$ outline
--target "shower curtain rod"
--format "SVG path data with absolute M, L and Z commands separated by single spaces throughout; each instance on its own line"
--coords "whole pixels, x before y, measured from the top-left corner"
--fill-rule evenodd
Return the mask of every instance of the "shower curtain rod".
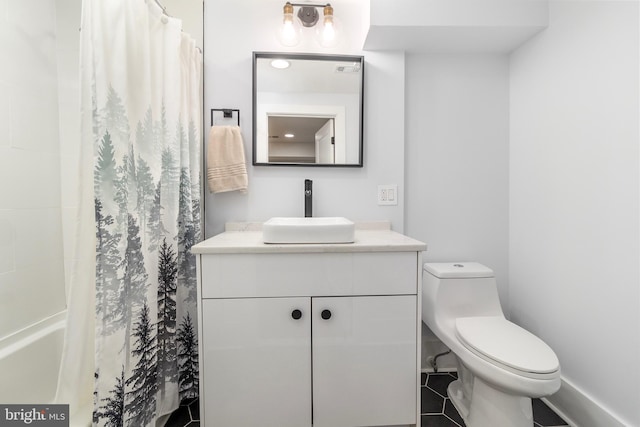
M 169 17 L 171 17 L 172 16 L 168 14 L 166 10 L 166 7 L 161 4 L 159 0 L 154 0 L 157 5 L 161 8 L 163 14 Z
M 166 8 L 166 7 L 161 4 L 159 0 L 154 0 L 157 5 L 161 8 L 163 14 L 168 17 L 171 18 L 173 17 L 167 13 Z M 203 53 L 201 48 L 197 46 L 196 45 L 196 49 L 200 52 L 201 55 Z

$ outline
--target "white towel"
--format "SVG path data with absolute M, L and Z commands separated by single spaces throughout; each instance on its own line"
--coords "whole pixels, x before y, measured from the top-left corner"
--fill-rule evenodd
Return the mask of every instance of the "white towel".
M 233 191 L 237 190 L 243 193 L 247 193 L 248 182 L 242 137 L 238 126 L 212 126 L 209 135 L 207 158 L 207 175 L 209 188 L 211 192 L 215 193 Z

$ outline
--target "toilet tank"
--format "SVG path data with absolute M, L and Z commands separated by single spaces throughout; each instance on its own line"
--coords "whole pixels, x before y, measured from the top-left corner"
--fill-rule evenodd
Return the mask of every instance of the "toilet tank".
M 423 321 L 437 334 L 437 329 L 448 329 L 455 328 L 455 319 L 459 317 L 484 316 L 504 316 L 500 304 L 497 288 L 493 271 L 482 264 L 470 262 L 461 262 L 459 263 L 425 263 L 423 270 Z

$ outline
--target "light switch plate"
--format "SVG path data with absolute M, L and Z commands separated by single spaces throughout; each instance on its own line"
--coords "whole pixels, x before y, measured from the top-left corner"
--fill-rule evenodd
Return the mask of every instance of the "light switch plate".
M 395 183 L 390 185 L 378 185 L 378 205 L 398 205 L 398 187 Z

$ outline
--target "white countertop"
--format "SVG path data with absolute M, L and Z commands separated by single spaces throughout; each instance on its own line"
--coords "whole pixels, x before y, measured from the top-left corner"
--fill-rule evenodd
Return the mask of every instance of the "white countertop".
M 354 243 L 324 244 L 264 244 L 260 223 L 229 223 L 226 227 L 226 231 L 191 247 L 192 253 L 199 254 L 238 253 L 312 253 L 335 252 L 394 252 L 424 251 L 428 248 L 425 243 L 396 232 L 392 231 L 388 222 L 356 223 Z

